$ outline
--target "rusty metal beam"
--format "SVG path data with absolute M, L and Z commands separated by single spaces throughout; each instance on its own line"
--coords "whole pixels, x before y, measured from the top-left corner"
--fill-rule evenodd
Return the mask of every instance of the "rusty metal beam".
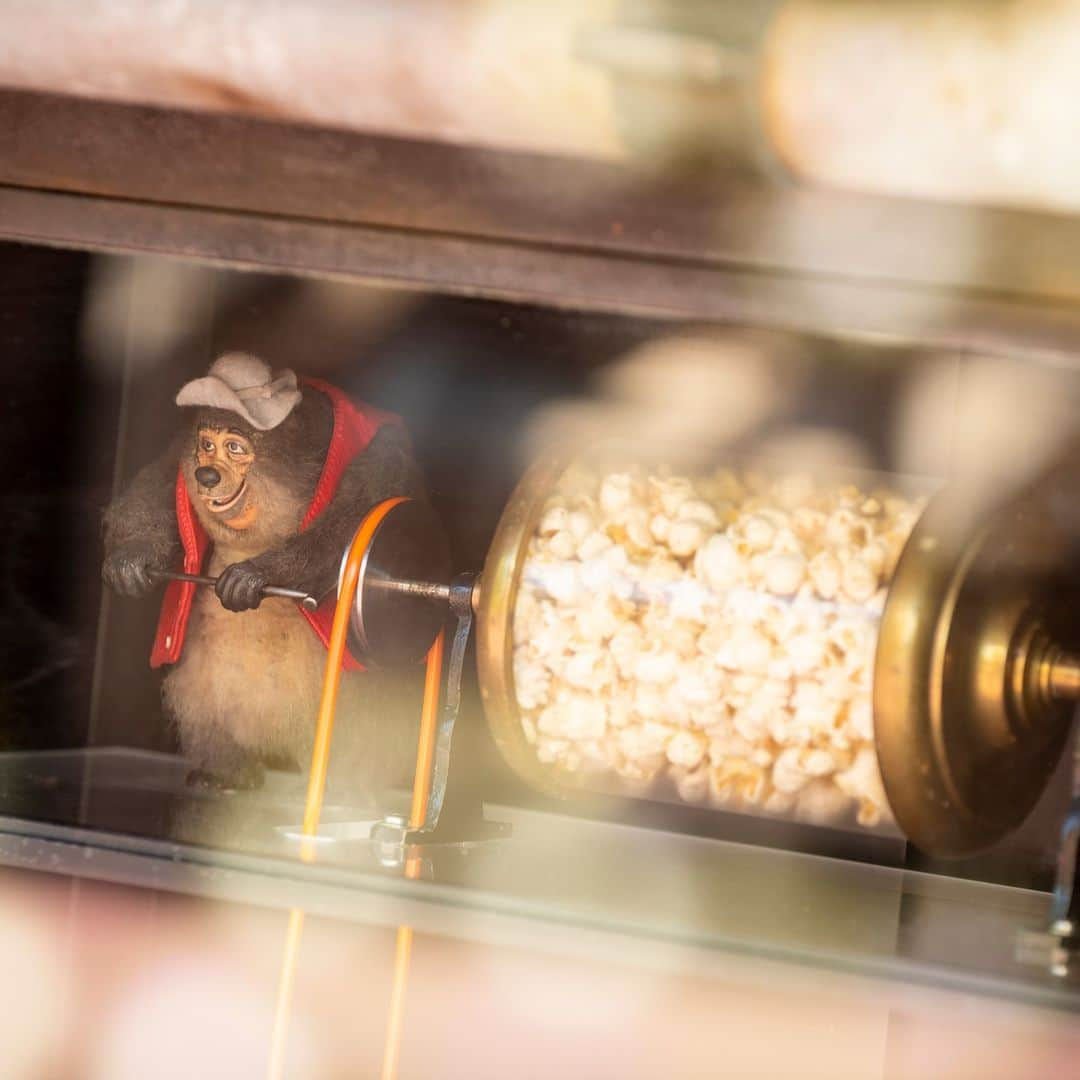
M 126 200 L 0 187 L 0 236 L 19 241 L 117 253 L 176 256 L 265 271 L 351 278 L 398 287 L 543 303 L 570 308 L 630 313 L 683 320 L 721 321 L 822 334 L 869 337 L 886 344 L 917 342 L 925 346 L 1025 357 L 1068 365 L 1080 351 L 1080 307 L 954 294 L 924 288 L 875 285 L 823 276 L 781 275 L 674 259 L 645 259 L 612 252 L 553 249 L 489 240 L 136 202 Z
M 444 239 L 454 237 L 555 251 L 601 253 L 656 261 L 659 276 L 668 260 L 702 265 L 836 278 L 862 282 L 1067 302 L 1080 301 L 1080 221 L 1059 216 L 833 193 L 718 176 L 681 184 L 639 167 L 479 148 L 436 144 L 238 116 L 111 103 L 24 91 L 0 90 L 0 183 L 15 187 L 328 223 L 390 229 Z

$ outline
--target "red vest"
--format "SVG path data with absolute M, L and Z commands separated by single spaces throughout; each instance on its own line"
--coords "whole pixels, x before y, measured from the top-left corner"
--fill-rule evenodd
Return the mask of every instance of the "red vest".
M 320 380 L 303 378 L 302 385 L 326 395 L 333 405 L 333 428 L 325 462 L 311 503 L 300 526 L 303 532 L 330 503 L 349 462 L 364 451 L 384 423 L 402 423 L 398 417 L 363 404 L 354 404 L 342 391 Z M 177 662 L 181 655 L 197 585 L 189 582 L 171 582 L 166 589 L 150 661 L 153 668 Z M 182 569 L 185 573 L 200 574 L 210 545 L 209 536 L 195 515 L 181 469 L 176 481 L 176 516 L 184 554 Z M 328 645 L 337 594 L 331 593 L 314 613 L 297 607 L 324 644 Z M 347 650 L 343 661 L 345 670 L 363 670 L 362 666 Z

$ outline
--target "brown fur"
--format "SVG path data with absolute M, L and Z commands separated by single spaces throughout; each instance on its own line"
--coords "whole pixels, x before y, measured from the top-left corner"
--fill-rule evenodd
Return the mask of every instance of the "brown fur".
M 325 396 L 308 388 L 298 408 L 278 427 L 265 433 L 248 428 L 234 413 L 197 409 L 188 428 L 159 461 L 145 468 L 106 513 L 106 581 L 133 596 L 143 592 L 141 570 L 173 568 L 181 555 L 172 497 L 178 460 L 196 513 L 215 545 L 204 571 L 216 577 L 231 567 L 245 569 L 269 583 L 301 589 L 320 597 L 334 587 L 342 553 L 367 509 L 393 494 L 418 495 L 419 479 L 403 434 L 386 428 L 347 469 L 333 501 L 307 531 L 298 531 L 322 471 L 332 427 L 332 412 Z M 163 681 L 164 704 L 177 727 L 182 750 L 198 769 L 227 783 L 256 769 L 263 758 L 292 760 L 303 769 L 309 762 L 327 652 L 291 601 L 264 599 L 250 610 L 229 611 L 210 589 L 198 590 L 182 656 Z M 352 789 L 370 789 L 407 777 L 414 739 L 415 678 L 369 672 L 342 676 L 333 757 L 333 778 Z M 246 471 L 246 502 L 258 510 L 250 527 L 236 530 L 207 508 L 194 474 L 198 461 L 197 431 L 204 426 L 239 429 L 254 449 L 254 461 Z

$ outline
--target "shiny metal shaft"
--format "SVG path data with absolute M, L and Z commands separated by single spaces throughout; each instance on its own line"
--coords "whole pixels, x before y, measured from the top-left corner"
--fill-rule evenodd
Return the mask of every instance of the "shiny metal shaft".
M 267 585 L 262 588 L 261 592 L 267 596 L 291 599 L 299 602 L 307 611 L 315 611 L 319 605 L 318 599 L 301 591 L 272 585 Z M 214 577 L 171 571 L 156 571 L 155 576 L 160 579 L 193 583 L 199 585 L 214 587 L 218 579 Z

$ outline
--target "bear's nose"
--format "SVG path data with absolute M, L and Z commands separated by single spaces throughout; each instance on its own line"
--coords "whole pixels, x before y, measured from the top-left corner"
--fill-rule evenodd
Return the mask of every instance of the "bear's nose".
M 209 466 L 204 466 L 195 469 L 195 478 L 201 486 L 208 488 L 212 488 L 221 482 L 221 474 L 216 468 Z

